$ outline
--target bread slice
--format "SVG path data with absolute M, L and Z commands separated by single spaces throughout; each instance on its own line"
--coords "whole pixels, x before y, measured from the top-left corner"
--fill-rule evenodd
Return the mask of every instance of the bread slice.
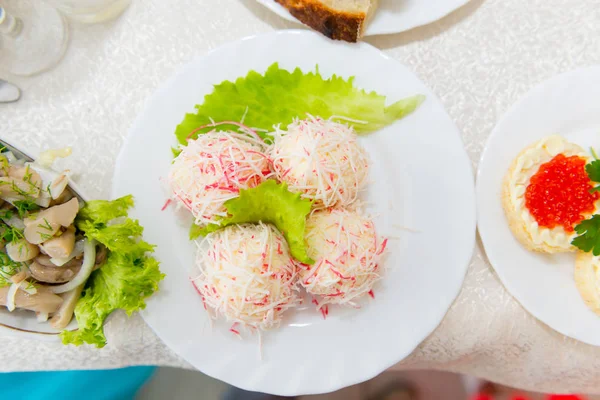
M 574 277 L 577 288 L 581 296 L 588 307 L 597 314 L 600 315 L 600 274 L 597 272 L 600 267 L 600 261 L 599 257 L 595 257 L 592 253 L 585 253 L 581 252 L 577 254 L 576 259 Z
M 298 20 L 332 39 L 356 42 L 362 37 L 367 22 L 377 7 L 377 0 L 275 0 L 287 9 Z

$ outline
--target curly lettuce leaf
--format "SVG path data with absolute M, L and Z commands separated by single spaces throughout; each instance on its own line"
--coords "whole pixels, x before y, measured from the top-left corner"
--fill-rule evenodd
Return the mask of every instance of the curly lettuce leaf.
M 209 233 L 218 229 L 220 227 L 216 225 L 210 225 L 204 228 L 198 225 L 194 224 L 192 224 L 189 231 L 189 238 L 190 240 L 194 240 L 202 236 L 206 236 Z M 212 227 L 217 227 L 213 229 Z
M 78 212 L 77 219 L 80 221 L 85 221 L 97 223 L 107 223 L 107 222 L 117 218 L 127 216 L 127 212 L 134 204 L 133 197 L 129 195 L 111 201 L 105 200 L 96 200 L 87 202 L 83 208 Z
M 210 124 L 214 121 L 243 121 L 246 126 L 271 132 L 275 124 L 289 125 L 295 118 L 306 118 L 308 114 L 325 118 L 339 116 L 366 122 L 362 123 L 349 122 L 360 135 L 378 130 L 411 113 L 424 101 L 425 97 L 419 94 L 399 101 L 389 106 L 385 105 L 386 97 L 373 92 L 369 92 L 354 87 L 354 78 L 345 79 L 335 75 L 325 80 L 318 71 L 305 73 L 298 68 L 291 72 L 281 68 L 275 63 L 268 68 L 264 75 L 252 70 L 247 76 L 238 78 L 235 82 L 225 81 L 215 86 L 213 92 L 205 96 L 203 103 L 196 106 L 196 114 L 188 113 L 176 129 L 175 133 L 179 142 L 184 145 L 188 136 L 199 127 Z M 226 130 L 238 130 L 237 126 L 229 125 L 222 125 L 214 128 L 208 127 L 197 132 L 193 137 L 213 129 Z M 271 139 L 268 133 L 258 132 L 266 141 Z
M 88 239 L 93 239 L 103 244 L 112 252 L 117 252 L 126 253 L 134 251 L 143 255 L 146 252 L 152 252 L 155 247 L 145 242 L 139 240 L 143 232 L 143 227 L 135 220 L 127 218 L 121 222 L 108 225 L 101 223 L 93 222 L 88 220 L 76 222 L 77 227 L 85 233 Z
M 310 200 L 302 199 L 299 194 L 290 192 L 285 183 L 279 184 L 273 180 L 268 180 L 254 188 L 240 191 L 240 196 L 224 203 L 229 215 L 220 221 L 220 225 L 212 224 L 202 228 L 193 226 L 190 232 L 190 237 L 194 232 L 198 236 L 203 236 L 229 225 L 235 224 L 264 222 L 273 224 L 284 236 L 289 246 L 291 255 L 297 260 L 306 264 L 314 264 L 313 260 L 308 257 L 305 240 L 305 229 L 306 219 L 310 212 L 312 204 Z
M 81 345 L 85 343 L 103 347 L 106 343 L 103 326 L 105 320 L 114 310 L 123 309 L 129 315 L 146 307 L 145 299 L 154 293 L 164 276 L 160 271 L 158 261 L 149 255 L 154 246 L 140 239 L 144 230 L 138 222 L 126 217 L 128 209 L 134 204 L 131 195 L 112 201 L 89 201 L 77 216 L 76 224 L 89 240 L 93 239 L 105 245 L 109 250 L 107 258 L 101 268 L 93 272 L 86 284 L 84 291 L 75 308 L 75 313 L 78 323 L 78 330 L 61 332 L 63 344 Z

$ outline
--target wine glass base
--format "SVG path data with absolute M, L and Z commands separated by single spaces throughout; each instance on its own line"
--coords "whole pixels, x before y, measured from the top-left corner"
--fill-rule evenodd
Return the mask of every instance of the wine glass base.
M 70 20 L 76 22 L 86 24 L 92 24 L 105 22 L 113 20 L 120 16 L 130 5 L 131 0 L 91 0 L 86 1 L 78 0 L 46 0 Z
M 20 31 L 13 34 L 1 34 L 0 39 L 0 69 L 17 76 L 32 76 L 53 68 L 63 57 L 69 41 L 69 29 L 65 18 L 54 8 L 39 0 L 19 0 L 6 2 L 5 11 L 21 21 Z

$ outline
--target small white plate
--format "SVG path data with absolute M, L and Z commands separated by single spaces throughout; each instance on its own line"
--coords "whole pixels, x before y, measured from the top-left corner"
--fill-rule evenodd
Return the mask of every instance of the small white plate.
M 283 395 L 296 395 L 328 392 L 370 379 L 406 357 L 437 327 L 459 291 L 474 247 L 475 227 L 475 202 L 472 170 L 457 129 L 434 94 L 409 70 L 368 44 L 353 45 L 333 42 L 313 32 L 303 30 L 277 32 L 244 39 L 219 48 L 187 65 L 161 86 L 149 101 L 133 127 L 117 161 L 113 194 L 133 193 L 137 204 L 132 214 L 144 225 L 146 241 L 157 244 L 156 254 L 166 275 L 159 292 L 150 299 L 142 316 L 168 346 L 202 372 L 244 389 Z M 372 204 L 378 230 L 399 240 L 391 241 L 384 279 L 375 287 L 375 300 L 366 299 L 360 310 L 332 308 L 326 321 L 312 307 L 296 312 L 292 311 L 281 328 L 264 335 L 261 362 L 257 336 L 247 336 L 241 341 L 228 332 L 229 324 L 217 323 L 212 329 L 200 298 L 189 282 L 188 273 L 194 262 L 194 245 L 188 241 L 188 227 L 179 225 L 171 210 L 160 212 L 166 198 L 158 178 L 167 176 L 172 157 L 170 147 L 175 145 L 174 130 L 186 112 L 192 112 L 217 83 L 244 76 L 251 70 L 263 72 L 274 62 L 287 69 L 314 70 L 316 63 L 323 75 L 356 76 L 355 85 L 386 95 L 391 102 L 416 94 L 423 94 L 428 98 L 416 112 L 389 127 L 361 139 L 373 162 L 371 183 L 364 199 Z M 401 227 L 415 229 L 417 233 L 408 232 Z
M 526 250 L 512 235 L 502 208 L 500 195 L 503 178 L 513 160 L 524 147 L 546 136 L 558 133 L 568 140 L 588 148 L 592 146 L 600 147 L 600 66 L 579 69 L 554 77 L 535 88 L 509 110 L 496 126 L 489 138 L 479 164 L 477 183 L 478 228 L 488 257 L 507 290 L 534 316 L 552 328 L 565 335 L 593 345 L 600 346 L 600 318 L 586 307 L 576 288 L 573 277 L 575 259 L 574 254 L 551 255 L 537 254 Z
M 399 33 L 424 25 L 431 23 L 440 19 L 469 2 L 469 0 L 435 0 L 431 1 L 413 0 L 380 0 L 379 6 L 375 14 L 366 29 L 365 36 Z M 256 0 L 261 4 L 282 17 L 290 21 L 297 22 L 299 21 L 289 13 L 288 10 L 279 4 L 274 0 Z

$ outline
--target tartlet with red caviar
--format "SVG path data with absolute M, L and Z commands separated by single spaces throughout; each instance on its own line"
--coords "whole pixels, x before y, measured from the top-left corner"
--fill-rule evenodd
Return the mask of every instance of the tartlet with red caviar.
M 592 216 L 600 207 L 600 193 L 593 190 L 594 184 L 587 175 L 585 165 L 593 159 L 583 148 L 566 140 L 560 136 L 554 135 L 540 140 L 525 148 L 514 160 L 504 179 L 502 194 L 503 207 L 513 234 L 528 250 L 547 253 L 555 253 L 577 251 L 576 247 L 571 244 L 577 235 L 575 228 L 578 224 Z

